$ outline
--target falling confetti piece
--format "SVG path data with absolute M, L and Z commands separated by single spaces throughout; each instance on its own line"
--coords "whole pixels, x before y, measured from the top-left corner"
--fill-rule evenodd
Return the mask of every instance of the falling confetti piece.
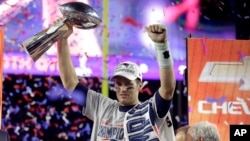
M 123 23 L 128 24 L 134 27 L 142 27 L 142 24 L 138 23 L 136 20 L 131 17 L 126 17 L 123 19 Z
M 206 39 L 204 36 L 201 40 L 203 49 L 205 55 L 207 55 L 208 51 L 207 53 Z
M 226 121 L 224 121 L 224 124 L 228 126 L 229 126 L 229 123 Z

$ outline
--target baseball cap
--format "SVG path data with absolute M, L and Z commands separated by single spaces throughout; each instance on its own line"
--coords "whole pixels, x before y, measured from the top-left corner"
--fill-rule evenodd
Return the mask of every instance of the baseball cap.
M 142 74 L 138 65 L 135 63 L 128 61 L 124 61 L 126 62 L 123 62 L 116 66 L 114 72 L 114 77 L 113 75 L 112 79 L 117 76 L 121 76 L 126 78 L 130 80 L 134 80 L 138 78 L 142 81 Z

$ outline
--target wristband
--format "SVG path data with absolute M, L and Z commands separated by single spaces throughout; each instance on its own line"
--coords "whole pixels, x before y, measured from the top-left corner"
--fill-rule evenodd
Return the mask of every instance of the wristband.
M 173 66 L 173 61 L 169 48 L 169 43 L 167 42 L 163 43 L 154 43 L 154 44 L 156 51 L 156 55 L 158 64 L 160 68 L 168 68 Z

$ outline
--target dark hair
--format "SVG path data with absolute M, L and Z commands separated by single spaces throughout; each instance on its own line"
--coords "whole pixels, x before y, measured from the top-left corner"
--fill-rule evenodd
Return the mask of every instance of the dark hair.
M 142 83 L 142 80 L 139 78 L 138 78 L 135 80 L 137 84 Z

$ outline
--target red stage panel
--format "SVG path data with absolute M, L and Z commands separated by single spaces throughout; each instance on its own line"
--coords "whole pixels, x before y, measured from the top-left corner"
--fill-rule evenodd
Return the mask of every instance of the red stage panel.
M 188 79 L 189 107 L 189 122 L 191 125 L 197 122 L 206 120 L 217 124 L 219 129 L 222 141 L 229 141 L 229 124 L 250 124 L 250 53 L 250 40 L 228 40 L 191 38 L 187 39 Z

